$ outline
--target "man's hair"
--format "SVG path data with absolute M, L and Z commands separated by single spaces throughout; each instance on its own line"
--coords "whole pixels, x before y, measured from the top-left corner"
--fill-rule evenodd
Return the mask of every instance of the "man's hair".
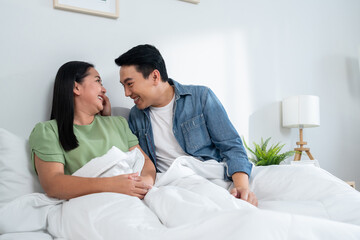
M 61 145 L 65 151 L 69 151 L 76 148 L 79 144 L 73 130 L 74 112 L 74 95 L 73 90 L 75 82 L 82 83 L 84 78 L 89 75 L 88 70 L 95 66 L 86 62 L 76 61 L 72 61 L 64 64 L 60 67 L 57 73 L 55 80 L 53 95 L 52 109 L 50 119 L 55 119 L 57 123 L 58 128 L 59 138 Z
M 134 65 L 137 71 L 141 73 L 144 78 L 148 78 L 151 72 L 156 69 L 160 72 L 161 78 L 163 82 L 168 82 L 168 77 L 166 69 L 165 62 L 160 53 L 158 49 L 151 45 L 146 44 L 144 45 L 139 45 L 129 50 L 115 59 L 115 63 L 119 66 L 129 66 Z

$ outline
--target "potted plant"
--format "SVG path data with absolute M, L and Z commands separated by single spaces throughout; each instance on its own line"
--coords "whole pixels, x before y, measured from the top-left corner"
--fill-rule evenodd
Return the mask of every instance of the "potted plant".
M 281 162 L 287 158 L 293 155 L 294 155 L 295 151 L 290 151 L 283 153 L 280 154 L 281 149 L 286 145 L 284 144 L 280 145 L 280 142 L 276 144 L 274 144 L 268 149 L 267 150 L 267 146 L 271 138 L 271 137 L 267 138 L 264 143 L 263 138 L 261 138 L 261 143 L 257 144 L 253 141 L 254 148 L 255 146 L 254 150 L 250 149 L 247 145 L 244 139 L 243 140 L 245 146 L 247 150 L 248 150 L 255 156 L 248 158 L 257 166 L 277 165 Z

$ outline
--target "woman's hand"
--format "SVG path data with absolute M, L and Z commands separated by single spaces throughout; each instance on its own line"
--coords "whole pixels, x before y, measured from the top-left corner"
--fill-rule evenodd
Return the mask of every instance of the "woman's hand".
M 114 191 L 120 193 L 126 194 L 132 196 L 138 197 L 139 199 L 143 199 L 153 184 L 152 181 L 149 181 L 148 178 L 144 177 L 138 176 L 138 173 L 133 173 L 131 174 L 125 174 L 114 177 Z
M 103 110 L 99 113 L 103 116 L 111 116 L 111 106 L 109 98 L 104 94 L 103 96 L 102 94 L 103 102 Z
M 137 176 L 133 179 L 136 181 L 140 181 L 145 183 L 150 186 L 153 186 L 154 184 L 154 180 L 152 176 L 151 175 L 148 175 L 144 176 Z

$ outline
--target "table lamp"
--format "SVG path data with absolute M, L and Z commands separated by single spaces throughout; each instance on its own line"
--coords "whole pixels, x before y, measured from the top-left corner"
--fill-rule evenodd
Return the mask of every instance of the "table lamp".
M 292 128 L 299 128 L 300 141 L 295 143 L 300 146 L 294 149 L 296 151 L 294 161 L 298 161 L 301 160 L 301 156 L 303 151 L 305 151 L 311 161 L 315 159 L 310 152 L 310 148 L 302 147 L 308 143 L 303 141 L 303 128 L 308 128 L 321 126 L 320 125 L 319 97 L 310 95 L 300 95 L 286 98 L 282 102 L 282 111 L 283 127 Z

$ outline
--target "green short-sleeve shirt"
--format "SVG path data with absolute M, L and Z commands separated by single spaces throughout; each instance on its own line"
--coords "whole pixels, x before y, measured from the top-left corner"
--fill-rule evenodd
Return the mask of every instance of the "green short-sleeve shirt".
M 62 147 L 59 140 L 58 129 L 56 120 L 54 120 L 38 123 L 34 128 L 29 138 L 29 142 L 31 150 L 32 161 L 34 164 L 34 153 L 43 161 L 58 162 L 64 164 L 64 173 L 70 175 L 80 168 L 93 158 L 104 155 L 112 146 L 116 146 L 123 151 L 126 152 L 132 147 L 138 144 L 138 138 L 130 131 L 127 121 L 123 117 L 101 116 L 96 115 L 92 123 L 88 125 L 73 125 L 74 132 L 79 144 L 77 148 L 66 152 Z

